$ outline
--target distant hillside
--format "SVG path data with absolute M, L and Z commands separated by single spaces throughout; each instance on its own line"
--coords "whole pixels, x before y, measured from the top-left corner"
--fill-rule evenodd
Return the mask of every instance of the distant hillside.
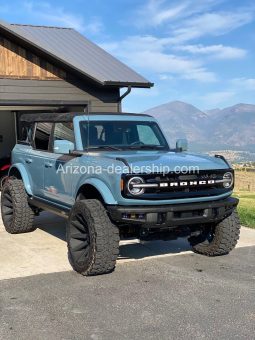
M 247 104 L 239 104 L 223 109 L 215 109 L 204 112 L 189 104 L 178 101 L 167 103 L 145 111 L 145 113 L 153 115 L 160 122 L 168 137 L 172 145 L 176 139 L 184 137 L 188 139 L 190 144 L 190 148 L 196 151 L 226 150 L 230 150 L 255 152 L 255 105 Z
M 246 148 L 246 146 L 253 145 L 255 146 L 255 105 L 245 104 L 237 104 L 237 105 L 220 110 L 215 116 L 211 116 L 217 124 L 214 130 L 213 140 L 216 142 L 220 141 L 221 143 L 225 141 L 227 145 Z
M 181 102 L 177 101 L 161 105 L 146 111 L 145 113 L 149 114 L 157 118 L 162 125 L 169 136 L 171 140 L 178 138 L 188 138 L 190 142 L 202 141 L 205 137 L 203 127 L 205 127 L 207 123 L 208 118 L 207 114 L 201 111 L 192 105 Z

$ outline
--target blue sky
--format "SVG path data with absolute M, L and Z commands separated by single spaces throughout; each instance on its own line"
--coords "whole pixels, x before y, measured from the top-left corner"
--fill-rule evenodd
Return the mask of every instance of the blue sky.
M 73 27 L 133 68 L 155 84 L 154 88 L 133 90 L 131 95 L 124 101 L 124 110 L 138 112 L 174 100 L 186 101 L 202 109 L 221 108 L 242 102 L 255 104 L 255 4 L 253 0 L 135 0 L 92 0 L 63 0 L 33 1 L 19 0 L 7 1 L 0 0 L 0 18 L 12 23 L 19 23 Z

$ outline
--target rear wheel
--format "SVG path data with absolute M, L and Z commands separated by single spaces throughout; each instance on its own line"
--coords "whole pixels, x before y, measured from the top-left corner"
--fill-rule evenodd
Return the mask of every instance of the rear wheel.
M 71 264 L 74 270 L 82 274 L 88 276 L 110 273 L 114 270 L 119 252 L 119 231 L 117 227 L 112 224 L 103 205 L 98 200 L 92 199 L 77 201 L 70 212 L 70 214 L 67 229 L 67 238 L 69 258 Z
M 4 184 L 2 192 L 1 201 L 1 210 L 3 223 L 7 232 L 14 234 L 30 232 L 36 229 L 33 224 L 35 215 L 32 209 L 28 203 L 27 196 L 22 180 L 16 179 L 8 179 Z
M 234 210 L 231 215 L 216 225 L 212 225 L 204 228 L 198 236 L 188 238 L 194 252 L 204 255 L 209 256 L 216 256 L 225 255 L 235 248 L 239 238 L 240 232 L 240 222 L 237 211 Z

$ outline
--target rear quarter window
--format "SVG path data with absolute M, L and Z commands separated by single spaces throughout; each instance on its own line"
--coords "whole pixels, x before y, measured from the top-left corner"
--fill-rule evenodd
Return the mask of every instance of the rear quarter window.
M 53 124 L 51 123 L 37 123 L 36 126 L 34 142 L 34 148 L 38 150 L 49 151 L 50 142 L 50 138 Z

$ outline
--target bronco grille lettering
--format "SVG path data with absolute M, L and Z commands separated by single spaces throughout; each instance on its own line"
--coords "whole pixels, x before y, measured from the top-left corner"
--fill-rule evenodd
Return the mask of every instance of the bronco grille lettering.
M 169 185 L 170 187 L 182 187 L 195 186 L 199 186 L 216 184 L 218 182 L 215 180 L 202 180 L 198 181 L 190 181 L 174 182 L 170 182 Z M 163 183 L 165 184 L 163 185 L 160 184 L 160 187 L 167 187 L 168 185 L 167 183 Z

